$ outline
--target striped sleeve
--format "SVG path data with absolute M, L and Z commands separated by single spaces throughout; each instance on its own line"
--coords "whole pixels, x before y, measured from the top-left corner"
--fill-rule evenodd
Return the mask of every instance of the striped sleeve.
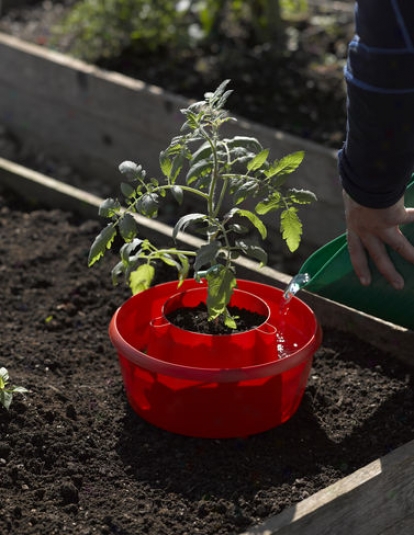
M 414 0 L 360 0 L 356 5 L 356 35 L 349 46 L 345 78 L 347 85 L 347 134 L 344 146 L 338 155 L 339 172 L 344 189 L 357 202 L 367 207 L 380 208 L 391 206 L 402 196 L 414 170 Z

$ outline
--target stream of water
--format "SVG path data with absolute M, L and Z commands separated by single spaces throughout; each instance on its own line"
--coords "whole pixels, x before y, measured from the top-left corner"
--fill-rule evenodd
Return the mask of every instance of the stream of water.
M 281 359 L 289 355 L 293 351 L 295 350 L 295 343 L 292 344 L 286 337 L 286 324 L 289 311 L 289 305 L 291 300 L 310 280 L 310 275 L 306 273 L 304 274 L 298 274 L 293 277 L 287 286 L 283 294 L 279 312 L 279 319 L 277 333 L 277 350 L 279 358 Z

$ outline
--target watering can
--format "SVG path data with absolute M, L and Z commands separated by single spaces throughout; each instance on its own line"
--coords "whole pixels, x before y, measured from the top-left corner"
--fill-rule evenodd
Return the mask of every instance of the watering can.
M 395 290 L 378 271 L 373 263 L 369 261 L 372 278 L 371 284 L 366 287 L 361 285 L 353 269 L 347 247 L 346 235 L 343 234 L 320 248 L 307 259 L 299 270 L 300 274 L 308 274 L 311 279 L 303 286 L 306 290 L 355 309 L 401 326 L 414 330 L 414 264 L 407 261 L 390 248 L 387 248 L 391 260 L 404 279 L 405 283 L 403 290 Z M 405 206 L 414 207 L 414 181 L 412 181 L 406 189 L 405 198 Z M 414 223 L 400 227 L 403 233 L 410 242 L 414 244 Z

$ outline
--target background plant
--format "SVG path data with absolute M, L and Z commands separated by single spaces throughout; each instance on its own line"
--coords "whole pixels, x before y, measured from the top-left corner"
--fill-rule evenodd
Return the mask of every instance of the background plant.
M 232 91 L 225 89 L 230 81 L 224 81 L 214 93 L 206 93 L 205 100 L 192 104 L 182 111 L 186 118 L 179 135 L 174 137 L 167 149 L 160 154 L 160 166 L 164 177 L 162 181 L 154 177 L 148 178 L 142 166 L 130 161 L 123 162 L 119 168 L 127 181 L 120 184 L 126 206 L 125 211 L 118 199 L 109 198 L 102 203 L 99 214 L 111 220 L 92 243 L 89 258 L 89 267 L 98 261 L 113 244 L 118 231 L 125 243 L 120 250 L 121 259 L 112 270 L 114 284 L 123 275 L 134 294 L 149 288 L 154 278 L 156 261 L 161 261 L 177 269 L 179 282 L 188 276 L 191 258 L 196 278 L 205 277 L 209 286 L 207 304 L 210 320 L 223 315 L 227 325 L 235 326 L 226 309 L 236 283 L 235 260 L 243 254 L 265 265 L 268 257 L 260 242 L 268 236 L 264 216 L 280 210 L 280 228 L 282 236 L 291 252 L 298 248 L 303 233 L 297 205 L 307 204 L 316 199 L 311 192 L 285 187 L 286 178 L 301 164 L 304 152 L 293 153 L 279 160 L 269 161 L 269 149 L 264 149 L 257 139 L 245 136 L 223 137 L 222 127 L 229 121 L 236 121 L 223 109 Z M 141 238 L 134 214 L 157 218 L 160 200 L 166 197 L 168 192 L 180 204 L 185 194 L 192 194 L 201 200 L 205 208 L 205 213 L 193 213 L 182 216 L 173 228 L 172 235 L 175 240 L 179 232 L 189 229 L 205 238 L 207 242 L 197 251 L 175 248 L 159 249 L 145 238 Z M 234 208 L 225 211 L 225 200 L 230 195 Z M 243 207 L 250 200 L 255 200 L 254 210 Z
M 247 35 L 250 46 L 271 42 L 278 47 L 283 45 L 283 29 L 282 14 L 288 17 L 294 12 L 306 10 L 306 0 L 256 0 L 252 2 L 241 0 L 81 0 L 75 5 L 63 22 L 53 31 L 57 37 L 64 35 L 71 36 L 71 52 L 89 61 L 118 56 L 126 48 L 141 54 L 147 50 L 152 52 L 162 50 L 173 55 L 176 50 L 195 46 L 196 44 L 237 39 L 237 35 Z
M 9 374 L 7 369 L 3 367 L 0 367 L 0 404 L 7 409 L 9 409 L 12 402 L 13 396 L 15 393 L 19 393 L 23 394 L 29 391 L 23 387 L 19 386 L 8 386 L 9 381 L 10 379 Z

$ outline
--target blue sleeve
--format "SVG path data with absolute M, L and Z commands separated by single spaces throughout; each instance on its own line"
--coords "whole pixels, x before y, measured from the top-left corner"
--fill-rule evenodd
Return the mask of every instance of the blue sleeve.
M 389 207 L 401 198 L 414 170 L 414 0 L 358 0 L 355 11 L 356 34 L 349 46 L 345 77 L 347 85 L 347 134 L 344 146 L 338 155 L 338 166 L 343 188 L 357 202 L 367 207 L 380 208 Z

